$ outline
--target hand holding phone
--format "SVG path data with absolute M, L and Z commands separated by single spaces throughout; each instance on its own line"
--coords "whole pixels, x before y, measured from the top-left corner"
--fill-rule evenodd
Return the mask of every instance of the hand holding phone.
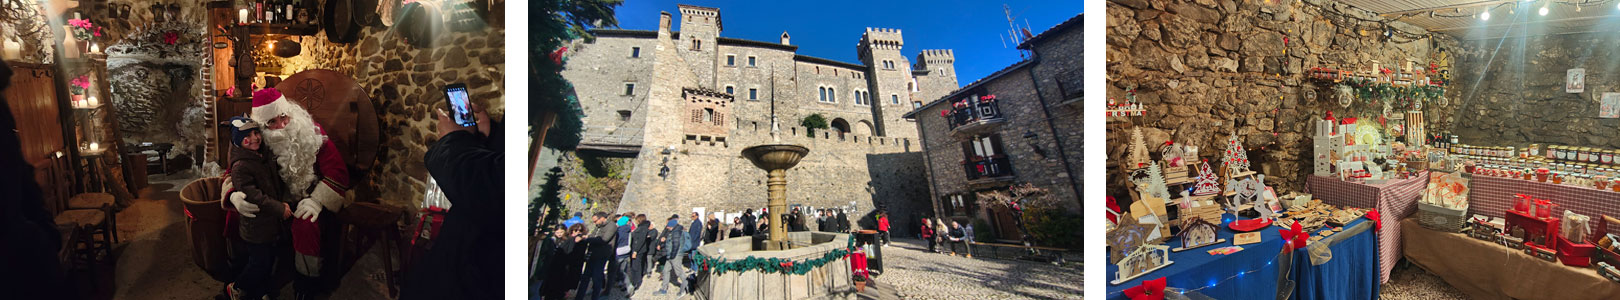
M 473 114 L 473 110 L 468 96 L 466 84 L 461 83 L 456 83 L 445 86 L 445 90 L 450 108 L 449 114 L 457 125 L 466 127 L 470 127 L 478 125 L 476 119 Z

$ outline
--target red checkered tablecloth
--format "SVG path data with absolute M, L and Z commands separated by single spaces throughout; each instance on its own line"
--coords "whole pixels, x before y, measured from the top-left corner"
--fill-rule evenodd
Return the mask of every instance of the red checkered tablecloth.
M 1428 178 L 1427 171 L 1409 179 L 1388 181 L 1384 184 L 1374 185 L 1348 182 L 1331 177 L 1315 176 L 1308 177 L 1306 187 L 1308 193 L 1330 205 L 1366 208 L 1375 208 L 1379 211 L 1383 226 L 1378 232 L 1380 275 L 1380 283 L 1387 282 L 1395 263 L 1402 257 L 1399 220 L 1417 211 L 1416 204 L 1421 197 Z
M 1620 193 L 1593 189 L 1518 179 L 1483 176 L 1473 176 L 1470 181 L 1469 198 L 1470 202 L 1469 215 L 1477 214 L 1499 218 L 1504 216 L 1506 211 L 1512 209 L 1517 200 L 1516 194 L 1525 194 L 1537 199 L 1548 199 L 1558 207 L 1551 211 L 1561 213 L 1565 209 L 1593 217 L 1589 224 L 1595 231 L 1601 215 L 1620 217 Z

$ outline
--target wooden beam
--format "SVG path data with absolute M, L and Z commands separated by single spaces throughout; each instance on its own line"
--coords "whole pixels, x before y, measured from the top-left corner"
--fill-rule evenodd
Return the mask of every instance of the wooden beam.
M 1613 16 L 1603 15 L 1605 16 L 1593 16 L 1545 20 L 1522 22 L 1513 22 L 1490 24 L 1484 25 L 1464 26 L 1435 29 L 1428 29 L 1429 31 L 1434 32 L 1448 31 L 1469 29 L 1498 27 L 1514 25 L 1528 25 L 1550 23 L 1557 23 L 1609 18 Z

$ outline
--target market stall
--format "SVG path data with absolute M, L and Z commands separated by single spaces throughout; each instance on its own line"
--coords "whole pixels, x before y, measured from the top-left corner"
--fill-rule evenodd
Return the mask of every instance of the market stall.
M 1176 263 L 1143 276 L 1134 282 L 1108 286 L 1107 299 L 1126 299 L 1124 290 L 1138 286 L 1141 279 L 1166 278 L 1166 286 L 1182 288 L 1181 293 L 1196 293 L 1216 299 L 1270 299 L 1279 295 L 1278 285 L 1297 299 L 1369 299 L 1378 293 L 1379 284 L 1376 276 L 1380 271 L 1377 264 L 1376 221 L 1361 219 L 1340 229 L 1339 233 L 1309 244 L 1306 248 L 1284 252 L 1285 243 L 1277 226 L 1258 231 L 1261 242 L 1242 246 L 1242 250 L 1228 254 L 1218 254 L 1201 251 L 1180 252 L 1172 257 Z M 1220 237 L 1231 241 L 1238 232 L 1223 227 L 1219 232 Z M 1110 264 L 1107 269 L 1111 282 L 1116 279 L 1119 267 Z M 1171 241 L 1165 245 L 1172 247 L 1182 247 L 1182 241 Z M 1277 285 L 1285 273 L 1289 277 L 1280 281 L 1292 284 Z M 1218 247 L 1199 248 L 1211 251 Z
M 1540 259 L 1503 244 L 1471 238 L 1463 234 L 1431 230 L 1419 225 L 1416 219 L 1407 219 L 1399 222 L 1405 244 L 1404 257 L 1410 262 L 1445 279 L 1447 283 L 1475 299 L 1611 299 L 1620 294 L 1620 285 L 1605 279 L 1589 268 L 1570 266 Z
M 1321 176 L 1310 176 L 1307 181 L 1307 190 L 1330 204 L 1363 207 L 1375 207 L 1380 211 L 1382 221 L 1386 223 L 1394 223 L 1416 211 L 1416 203 L 1421 197 L 1428 179 L 1428 172 L 1406 179 L 1389 181 L 1381 184 L 1369 184 L 1344 181 L 1336 178 Z M 1401 243 L 1401 233 L 1398 227 L 1388 226 L 1378 230 L 1379 272 L 1380 283 L 1388 281 L 1389 275 L 1399 258 Z

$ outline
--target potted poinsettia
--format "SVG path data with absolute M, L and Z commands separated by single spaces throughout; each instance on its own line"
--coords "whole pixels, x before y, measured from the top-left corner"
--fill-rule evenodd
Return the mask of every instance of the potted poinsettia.
M 853 278 L 855 284 L 857 289 L 857 293 L 863 292 L 867 284 L 867 278 L 865 274 L 855 274 Z
M 67 21 L 71 33 L 76 40 L 84 42 L 79 46 L 81 51 L 88 53 L 91 43 L 95 37 L 101 37 L 101 27 L 97 26 L 87 19 L 71 19 Z
M 75 106 L 81 107 L 86 106 L 84 99 L 90 86 L 88 75 L 82 75 L 71 80 L 69 85 L 72 103 Z

